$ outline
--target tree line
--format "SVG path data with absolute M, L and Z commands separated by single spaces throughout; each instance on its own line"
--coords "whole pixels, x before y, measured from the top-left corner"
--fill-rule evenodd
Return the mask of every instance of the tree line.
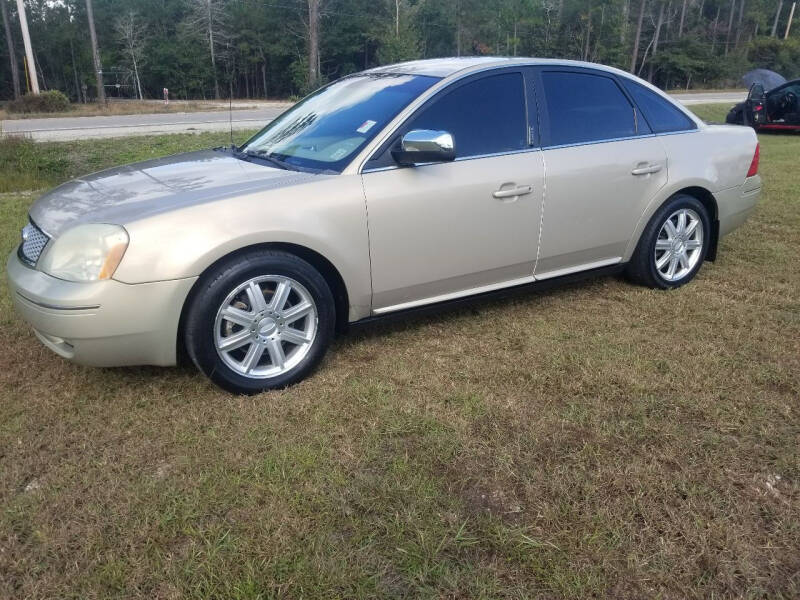
M 236 97 L 253 98 L 300 96 L 323 83 L 368 67 L 404 60 L 445 56 L 492 55 L 555 57 L 593 61 L 623 68 L 666 88 L 690 88 L 734 85 L 748 68 L 763 67 L 780 71 L 786 78 L 800 77 L 800 28 L 790 26 L 794 2 L 779 0 L 24 0 L 40 89 L 62 91 L 74 101 L 94 100 L 102 89 L 108 97 L 158 98 L 166 86 L 172 98 L 200 99 Z M 0 0 L 6 42 L 0 49 L 0 98 L 10 99 L 26 91 L 27 84 L 16 0 Z

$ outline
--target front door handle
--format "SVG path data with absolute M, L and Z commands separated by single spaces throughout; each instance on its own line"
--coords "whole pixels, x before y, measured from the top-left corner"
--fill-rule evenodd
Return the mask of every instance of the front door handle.
M 501 189 L 493 192 L 493 197 L 499 199 L 503 199 L 516 197 L 528 194 L 532 192 L 532 186 L 528 185 L 529 186 L 521 186 L 513 188 L 507 189 Z
M 662 168 L 662 165 L 658 164 L 652 164 L 648 165 L 638 166 L 631 171 L 631 174 L 635 176 L 651 174 L 659 172 Z

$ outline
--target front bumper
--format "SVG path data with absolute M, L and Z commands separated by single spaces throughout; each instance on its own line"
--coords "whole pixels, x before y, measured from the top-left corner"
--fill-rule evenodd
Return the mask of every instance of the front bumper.
M 37 337 L 51 350 L 68 359 L 88 366 L 172 365 L 176 364 L 177 335 L 181 309 L 197 277 L 131 285 L 112 280 L 87 283 L 78 283 L 61 280 L 26 266 L 19 260 L 16 250 L 9 257 L 7 264 L 9 291 L 18 314 L 32 326 Z

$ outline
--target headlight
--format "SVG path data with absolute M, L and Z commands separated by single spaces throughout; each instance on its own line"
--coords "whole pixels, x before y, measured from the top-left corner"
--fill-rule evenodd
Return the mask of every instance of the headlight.
M 70 229 L 52 241 L 38 262 L 36 267 L 44 272 L 55 277 L 71 281 L 85 282 L 110 279 L 120 263 L 129 243 L 128 233 L 122 227 L 108 224 L 84 224 Z

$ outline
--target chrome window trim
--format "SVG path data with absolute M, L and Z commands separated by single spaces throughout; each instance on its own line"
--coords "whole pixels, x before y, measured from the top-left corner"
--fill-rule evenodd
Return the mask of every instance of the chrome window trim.
M 695 127 L 691 129 L 673 131 L 667 132 L 662 132 L 654 135 L 660 136 L 677 135 L 679 134 L 696 133 L 700 131 L 699 127 Z
M 396 169 L 402 168 L 398 165 L 393 166 L 378 167 L 370 169 L 363 170 L 360 174 L 362 175 L 370 173 L 382 172 L 387 171 L 398 170 Z M 434 164 L 432 163 L 425 163 L 428 164 Z M 422 164 L 417 166 L 423 166 Z M 403 167 L 406 168 L 408 167 Z
M 533 147 L 524 149 L 457 158 L 452 162 L 457 162 L 487 158 L 525 153 L 538 152 L 549 150 L 581 146 L 593 145 L 637 139 L 651 138 L 669 135 L 688 134 L 700 132 L 699 128 L 679 131 L 659 133 L 651 133 L 639 135 L 590 141 L 539 147 Z M 372 168 L 362 170 L 361 174 L 389 171 L 404 168 L 413 168 L 437 164 L 448 164 L 439 162 L 431 162 L 427 163 L 421 163 L 412 167 L 407 167 L 396 165 Z
M 700 131 L 699 129 L 680 130 L 682 131 L 658 133 L 651 133 L 639 135 L 605 139 L 549 146 L 545 146 L 540 149 L 545 150 L 554 149 L 588 145 L 594 145 L 598 144 L 629 140 L 664 136 L 669 135 L 685 134 L 696 133 Z
M 449 162 L 459 162 L 480 159 L 534 152 L 539 152 L 543 149 L 535 146 L 523 149 L 486 154 L 460 157 L 448 162 L 432 162 L 420 163 L 413 166 L 409 166 L 393 165 L 389 166 L 372 168 L 363 170 L 361 174 L 363 174 L 401 169 L 422 167 L 437 164 L 449 164 Z
M 615 138 L 607 138 L 596 140 L 577 142 L 565 144 L 561 144 L 545 146 L 541 150 L 546 150 L 566 148 L 579 146 L 596 145 L 598 144 L 615 142 L 656 137 L 656 135 L 651 133 L 646 134 L 627 136 Z

